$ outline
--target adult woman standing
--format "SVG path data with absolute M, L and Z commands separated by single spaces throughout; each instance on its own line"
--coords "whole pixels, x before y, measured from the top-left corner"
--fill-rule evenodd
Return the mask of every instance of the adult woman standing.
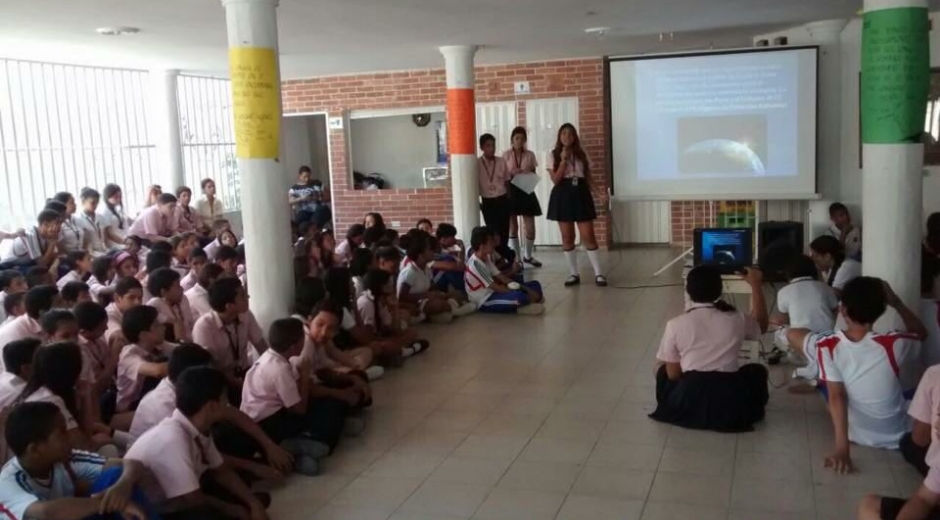
M 508 243 L 522 261 L 536 267 L 541 267 L 542 263 L 533 258 L 535 235 L 535 227 L 534 218 L 543 214 L 536 193 L 527 193 L 510 182 L 509 191 L 511 202 L 511 215 L 509 221 L 509 232 Z M 534 153 L 526 149 L 527 133 L 524 127 L 515 127 L 511 134 L 511 149 L 503 154 L 503 158 L 507 165 L 507 172 L 510 180 L 518 175 L 536 175 L 537 161 Z M 524 228 L 521 241 L 520 241 L 518 216 L 522 217 Z
M 575 224 L 595 273 L 595 284 L 600 287 L 607 286 L 607 280 L 601 271 L 593 222 L 597 216 L 591 191 L 590 174 L 590 165 L 586 155 L 581 146 L 577 132 L 573 124 L 567 123 L 560 127 L 555 147 L 553 151 L 553 167 L 549 172 L 554 186 L 551 193 L 547 219 L 557 221 L 562 235 L 563 247 L 571 275 L 565 282 L 566 287 L 580 284 L 580 279 L 575 248 Z
M 205 225 L 210 226 L 217 220 L 223 218 L 224 207 L 221 201 L 216 198 L 216 186 L 215 181 L 209 178 L 205 178 L 200 182 L 201 189 L 203 194 L 196 203 L 196 210 L 200 216 Z

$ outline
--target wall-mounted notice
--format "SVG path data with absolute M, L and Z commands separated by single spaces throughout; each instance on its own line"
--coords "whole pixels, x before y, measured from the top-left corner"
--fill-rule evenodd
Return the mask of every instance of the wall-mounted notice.
M 236 154 L 238 158 L 253 159 L 276 159 L 279 154 L 279 138 L 281 114 L 278 93 L 279 86 L 276 69 L 276 56 L 274 50 L 269 48 L 241 47 L 230 49 L 229 53 L 236 141 Z
M 896 8 L 866 12 L 864 16 L 862 54 L 862 98 L 861 117 L 863 143 L 892 143 L 919 142 L 923 132 L 929 83 L 929 22 L 927 8 Z

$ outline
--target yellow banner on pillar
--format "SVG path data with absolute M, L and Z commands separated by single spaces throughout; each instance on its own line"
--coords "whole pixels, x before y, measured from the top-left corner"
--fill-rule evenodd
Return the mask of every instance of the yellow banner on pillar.
M 230 68 L 233 102 L 234 126 L 237 157 L 250 159 L 267 158 L 278 158 L 281 111 L 278 94 L 279 84 L 277 77 L 277 58 L 273 49 L 252 47 L 239 47 L 229 49 Z

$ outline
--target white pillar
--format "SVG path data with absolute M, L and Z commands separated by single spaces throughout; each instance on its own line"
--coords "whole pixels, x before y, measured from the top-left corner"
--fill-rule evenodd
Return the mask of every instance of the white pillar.
M 226 14 L 235 118 L 236 149 L 241 185 L 241 202 L 251 309 L 265 330 L 274 320 L 288 316 L 293 301 L 294 283 L 291 263 L 290 216 L 283 184 L 284 172 L 280 157 L 281 93 L 277 48 L 278 44 L 276 11 L 279 0 L 222 0 Z
M 173 192 L 177 187 L 185 185 L 185 172 L 182 153 L 182 147 L 179 119 L 179 103 L 177 86 L 178 70 L 151 70 L 149 74 L 151 85 L 150 119 L 153 123 L 151 127 L 155 133 L 155 142 L 157 155 L 158 177 L 160 184 L 165 192 Z
M 909 308 L 917 309 L 919 304 L 920 248 L 922 221 L 923 145 L 918 142 L 923 126 L 929 73 L 927 0 L 865 0 L 862 58 L 862 111 L 863 175 L 862 197 L 865 219 L 863 230 L 863 274 L 887 280 Z
M 440 51 L 445 59 L 447 94 L 447 131 L 451 173 L 454 220 L 454 224 L 461 236 L 468 238 L 471 231 L 480 224 L 479 195 L 477 170 L 476 113 L 474 94 L 474 55 L 479 47 L 471 45 L 441 46 Z
M 841 34 L 847 23 L 847 20 L 827 20 L 808 23 L 805 27 L 813 44 L 819 45 L 818 64 L 818 136 L 817 140 L 818 158 L 818 190 L 826 200 L 839 200 L 841 192 L 842 100 L 843 96 L 841 58 Z

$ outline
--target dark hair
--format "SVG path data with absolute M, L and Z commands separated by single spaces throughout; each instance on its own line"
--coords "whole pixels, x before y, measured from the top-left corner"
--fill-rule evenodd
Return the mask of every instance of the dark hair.
M 82 261 L 86 258 L 90 256 L 88 252 L 84 250 L 76 250 L 69 252 L 66 256 L 67 262 L 73 266 L 73 269 L 77 263 Z
M 29 402 L 16 405 L 6 418 L 5 431 L 6 444 L 17 457 L 23 455 L 31 444 L 45 442 L 53 433 L 57 425 L 57 421 L 61 414 L 58 408 L 55 404 L 47 402 Z
M 192 189 L 186 186 L 180 186 L 175 190 L 175 194 L 178 199 L 183 193 L 189 193 L 191 197 L 192 195 Z
M 74 201 L 74 197 L 71 193 L 67 192 L 57 192 L 51 199 L 62 204 L 67 205 L 70 200 Z
M 375 258 L 378 260 L 384 260 L 393 261 L 397 262 L 401 260 L 402 255 L 400 250 L 393 246 L 384 246 L 376 249 L 375 254 Z
M 24 306 L 27 315 L 34 320 L 38 320 L 42 314 L 50 310 L 53 306 L 56 297 L 59 293 L 57 287 L 50 285 L 40 285 L 28 290 L 24 298 Z
M 77 302 L 81 294 L 85 293 L 89 293 L 90 289 L 87 283 L 76 281 L 72 281 L 67 283 L 61 288 L 60 293 L 64 301 L 70 303 Z
M 69 322 L 73 322 L 77 323 L 76 317 L 71 311 L 62 309 L 52 309 L 42 315 L 40 322 L 43 330 L 46 334 L 53 335 L 60 329 L 62 325 Z
M 479 226 L 481 227 L 474 228 L 471 234 L 471 247 L 475 250 L 477 249 L 485 243 L 493 239 L 494 234 L 492 230 L 485 226 Z
M 338 320 L 342 321 L 344 312 L 344 307 L 329 299 L 325 299 L 318 304 L 313 310 L 310 317 L 314 317 L 321 313 L 326 313 L 335 316 Z
M 62 212 L 57 211 L 49 209 L 45 209 L 39 213 L 37 220 L 39 224 L 43 224 L 51 222 L 57 222 L 62 220 Z
M 242 284 L 237 278 L 227 277 L 222 277 L 213 282 L 208 291 L 208 298 L 210 306 L 215 312 L 224 312 L 228 304 L 233 304 L 237 298 L 240 289 L 242 289 Z
M 356 248 L 353 252 L 349 268 L 351 276 L 363 276 L 371 267 L 374 261 L 375 256 L 371 249 L 365 248 Z
M 408 245 L 406 252 L 408 258 L 414 261 L 430 248 L 429 235 L 423 232 L 413 234 L 409 231 L 410 238 L 410 242 Z
M 311 316 L 313 311 L 320 303 L 326 299 L 326 289 L 322 279 L 313 277 L 306 277 L 297 281 L 295 289 L 294 312 L 299 315 L 306 318 Z
M 66 342 L 61 342 L 46 345 L 38 349 L 34 356 L 31 376 L 17 400 L 21 402 L 43 387 L 62 399 L 68 411 L 74 416 L 78 416 L 75 399 L 75 387 L 82 369 L 83 359 L 80 347 L 76 343 Z
M 131 343 L 135 344 L 139 342 L 141 334 L 150 330 L 159 318 L 159 313 L 156 308 L 146 305 L 142 305 L 126 310 L 123 315 L 121 325 L 121 330 L 126 339 Z
M 49 199 L 44 206 L 43 210 L 57 213 L 59 217 L 55 220 L 64 220 L 65 215 L 67 211 L 67 208 L 65 204 L 56 200 Z M 51 217 L 44 222 L 50 222 L 52 221 Z M 44 221 L 40 220 L 40 224 Z
M 813 240 L 810 244 L 810 249 L 819 254 L 827 254 L 833 257 L 834 263 L 829 273 L 827 284 L 831 286 L 838 271 L 845 259 L 845 252 L 844 247 L 838 239 L 832 236 L 824 235 Z
M 365 234 L 366 230 L 365 226 L 361 224 L 353 224 L 347 231 L 346 236 L 347 240 L 348 240 L 362 236 Z
M 33 338 L 26 338 L 7 343 L 2 349 L 3 362 L 5 370 L 13 374 L 20 375 L 23 367 L 32 363 L 36 351 L 42 344 L 41 340 Z
M 138 248 L 139 249 L 143 247 L 143 243 L 141 238 L 135 235 L 126 235 L 123 240 L 126 241 L 130 240 L 130 241 L 134 243 Z
M 365 216 L 363 220 L 363 226 L 366 220 L 370 215 L 373 219 L 374 223 L 374 227 L 379 227 L 385 229 L 386 227 L 383 216 L 377 212 L 368 212 Z
M 154 251 L 164 252 L 168 253 L 172 253 L 173 247 L 169 241 L 158 241 L 151 244 L 149 248 L 151 252 Z
M 392 243 L 399 238 L 399 232 L 394 229 L 386 229 L 383 235 L 382 241 L 387 241 L 391 244 Z
M 388 272 L 377 269 L 371 269 L 363 278 L 363 289 L 370 291 L 373 296 L 373 305 L 376 325 L 379 329 L 383 326 L 379 298 L 390 280 L 391 276 Z
M 433 229 L 433 224 L 429 219 L 425 218 L 421 218 L 416 222 L 415 227 L 416 229 L 420 227 L 421 225 L 426 223 L 430 227 Z
M 72 311 L 77 321 L 80 330 L 87 331 L 93 330 L 108 321 L 108 317 L 106 309 L 99 304 L 92 302 L 81 302 L 74 307 Z
M 854 322 L 864 325 L 873 324 L 885 311 L 887 307 L 887 300 L 882 280 L 873 277 L 861 276 L 850 281 L 844 286 L 841 296 L 841 302 L 845 310 L 846 315 Z
M 496 139 L 493 135 L 489 133 L 484 133 L 486 134 L 481 135 L 479 139 L 479 147 L 482 148 L 484 147 L 486 143 L 491 142 L 495 144 Z
M 304 341 L 305 332 L 303 322 L 294 318 L 283 318 L 274 321 L 269 328 L 269 345 L 275 352 L 284 353 L 288 351 L 295 345 Z
M 847 213 L 848 215 L 849 211 L 846 205 L 840 202 L 835 202 L 830 205 L 828 209 L 830 216 L 832 216 L 837 213 L 842 212 Z
M 349 269 L 341 267 L 330 268 L 325 274 L 324 279 L 324 284 L 328 295 L 328 299 L 336 304 L 351 310 L 353 304 L 350 287 L 351 279 Z
M 527 132 L 525 128 L 521 126 L 518 126 L 513 129 L 511 133 L 510 140 L 511 140 L 517 135 L 523 135 L 523 136 L 527 141 Z
M 379 241 L 383 238 L 385 229 L 378 226 L 372 226 L 374 227 L 367 228 L 363 235 L 363 243 L 366 248 L 371 248 Z
M 12 316 L 15 310 L 15 308 L 23 303 L 25 299 L 25 293 L 10 293 L 5 295 L 3 303 L 4 312 L 5 312 L 7 316 Z
M 215 184 L 214 180 L 210 178 L 205 178 L 201 180 L 200 185 L 201 189 L 204 191 L 209 183 Z
M 176 249 L 181 245 L 185 244 L 191 237 L 195 236 L 195 233 L 189 232 L 183 232 L 170 237 L 168 241 L 171 247 L 171 252 L 175 252 Z
M 180 274 L 176 271 L 170 268 L 161 268 L 149 273 L 147 281 L 147 288 L 150 294 L 155 297 L 163 297 L 164 291 L 169 291 L 173 284 L 181 279 Z
M 735 311 L 735 308 L 726 302 L 720 300 L 723 290 L 723 283 L 721 277 L 721 273 L 716 267 L 705 265 L 695 266 L 688 274 L 686 281 L 686 290 L 692 302 L 697 303 L 706 303 L 713 304 L 715 308 L 723 312 L 728 312 Z
M 574 136 L 574 141 L 571 146 L 571 152 L 577 160 L 582 163 L 585 180 L 589 180 L 590 174 L 590 165 L 586 154 L 582 148 L 579 136 L 575 127 L 570 123 L 565 123 L 559 127 L 556 143 L 552 153 L 554 163 L 553 168 L 557 170 L 561 162 L 561 153 L 564 147 L 561 142 L 561 134 L 567 129 L 573 132 Z
M 161 193 L 157 199 L 157 204 L 161 205 L 165 205 L 177 202 L 177 197 L 170 193 Z
M 154 249 L 153 249 L 147 254 L 146 261 L 146 268 L 148 273 L 152 273 L 162 268 L 169 268 L 172 264 L 173 257 L 171 253 Z
M 107 255 L 104 255 L 96 258 L 92 261 L 91 272 L 98 282 L 106 285 L 108 281 L 108 273 L 111 269 L 113 264 L 113 258 Z
M 133 290 L 139 290 L 143 291 L 143 286 L 135 277 L 125 277 L 118 280 L 117 281 L 114 287 L 114 294 L 123 297 Z
M 200 247 L 195 247 L 189 252 L 188 258 L 190 261 L 198 259 L 203 259 L 208 260 L 208 256 L 204 249 Z
M 84 187 L 80 192 L 80 199 L 84 201 L 85 200 L 93 199 L 94 200 L 100 200 L 101 197 L 99 192 L 95 189 L 88 187 Z
M 298 171 L 298 175 L 302 173 L 311 173 L 312 175 L 312 170 L 310 166 L 304 165 L 303 165 L 299 167 Z
M 229 246 L 222 246 L 217 249 L 216 258 L 217 261 L 235 260 L 239 260 L 240 256 L 237 249 L 233 247 Z
M 437 239 L 446 238 L 451 238 L 457 236 L 457 230 L 455 226 L 449 223 L 440 223 L 437 228 L 435 235 Z
M 176 408 L 187 417 L 193 417 L 209 403 L 220 401 L 227 387 L 227 381 L 225 375 L 218 370 L 207 366 L 199 366 L 186 369 L 178 376 L 175 383 L 176 391 Z
M 334 266 L 334 258 L 332 250 L 328 254 L 324 254 L 325 249 L 324 244 L 326 237 L 334 237 L 332 230 L 324 230 L 313 237 L 315 239 L 308 245 L 307 252 L 309 257 L 309 249 L 315 244 L 321 250 L 320 259 L 320 264 L 323 269 L 328 269 Z
M 10 287 L 15 280 L 19 279 L 24 277 L 22 273 L 16 270 L 12 269 L 9 269 L 0 271 L 0 290 L 5 291 Z
M 213 356 L 209 351 L 194 343 L 184 342 L 173 349 L 169 357 L 167 370 L 169 381 L 175 384 L 181 373 L 190 368 L 204 366 L 210 366 L 213 361 Z
M 199 285 L 206 289 L 208 289 L 218 278 L 224 274 L 224 270 L 220 265 L 213 263 L 209 263 L 200 272 L 198 282 Z
M 29 268 L 26 273 L 25 278 L 28 288 L 33 288 L 42 285 L 46 282 L 50 272 L 48 268 L 39 265 Z
M 788 280 L 792 280 L 798 278 L 809 277 L 814 280 L 818 280 L 819 274 L 818 269 L 812 259 L 808 255 L 800 254 L 790 259 L 785 268 L 785 273 Z

